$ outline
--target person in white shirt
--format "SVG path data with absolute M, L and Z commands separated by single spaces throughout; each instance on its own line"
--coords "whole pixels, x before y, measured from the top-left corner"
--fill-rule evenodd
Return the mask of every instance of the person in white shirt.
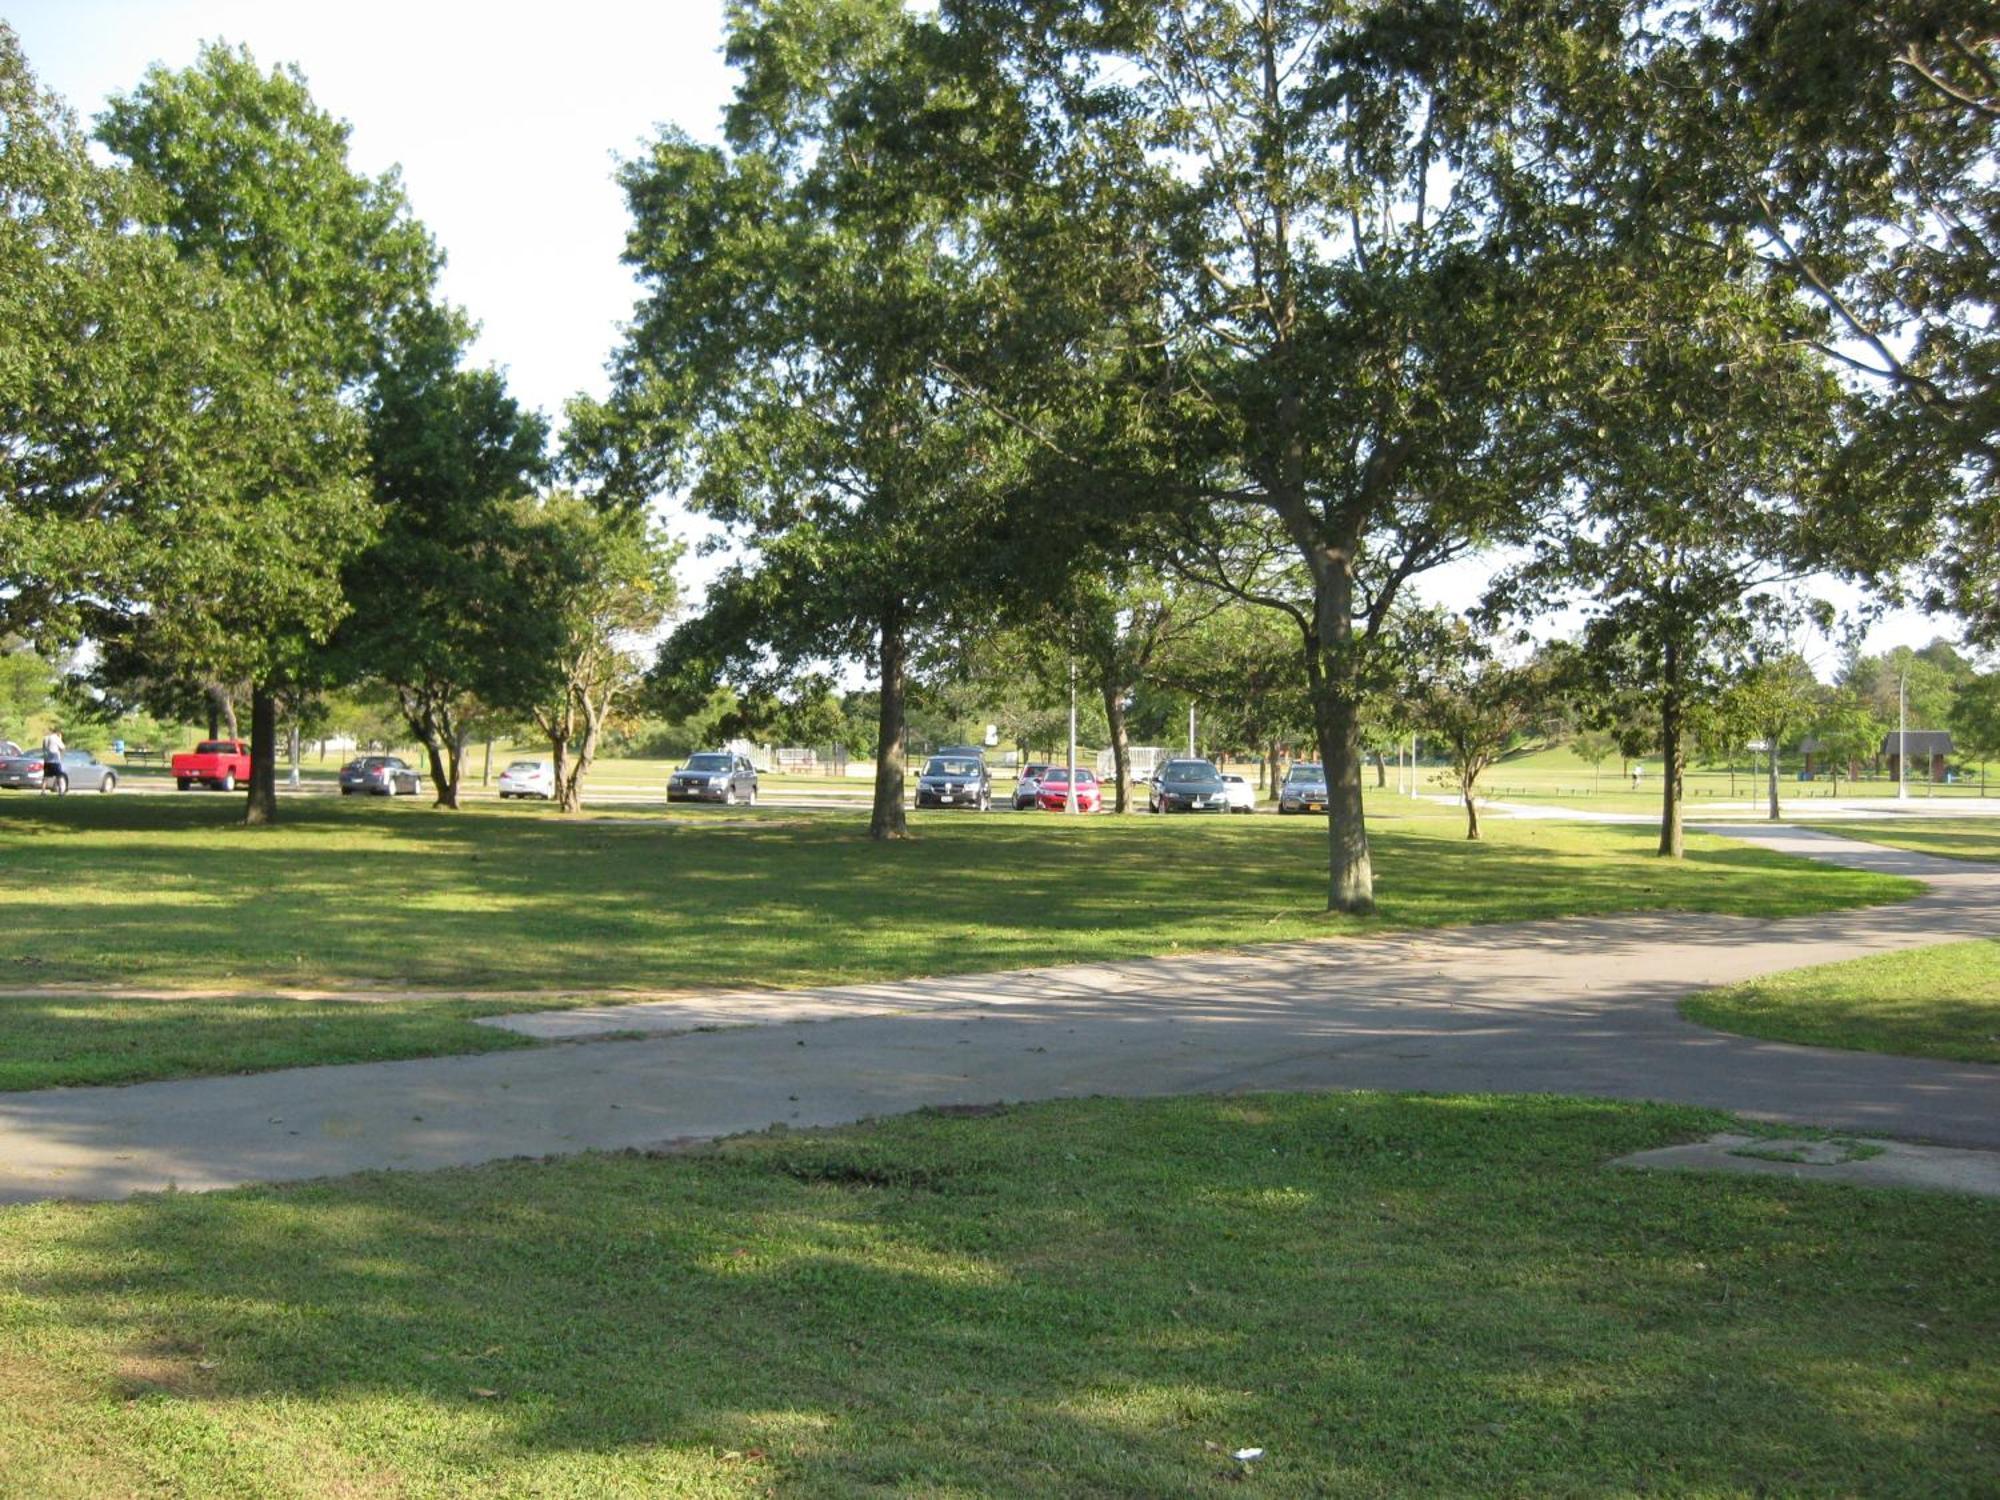
M 43 740 L 42 748 L 44 765 L 44 784 L 45 788 L 52 782 L 63 783 L 59 790 L 66 790 L 67 778 L 62 759 L 66 746 L 58 726 L 53 726 Z

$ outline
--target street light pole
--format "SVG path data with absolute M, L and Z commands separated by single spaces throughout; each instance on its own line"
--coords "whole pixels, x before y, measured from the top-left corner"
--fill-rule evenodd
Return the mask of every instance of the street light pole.
M 1072 655 L 1069 662 L 1068 776 L 1065 812 L 1069 814 L 1077 814 L 1076 777 L 1076 738 L 1077 732 L 1076 685 L 1074 659 Z
M 1907 775 L 1907 711 L 1906 694 L 1907 672 L 1899 673 L 1898 783 L 1897 800 L 1906 800 L 1908 796 Z
M 1188 747 L 1188 758 L 1193 759 L 1196 755 L 1196 710 L 1192 703 L 1189 710 Z

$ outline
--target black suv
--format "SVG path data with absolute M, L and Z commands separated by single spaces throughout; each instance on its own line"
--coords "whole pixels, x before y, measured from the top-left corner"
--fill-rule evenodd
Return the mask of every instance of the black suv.
M 938 807 L 971 807 L 983 812 L 991 806 L 991 776 L 982 756 L 947 752 L 932 756 L 917 780 L 916 804 L 919 808 Z

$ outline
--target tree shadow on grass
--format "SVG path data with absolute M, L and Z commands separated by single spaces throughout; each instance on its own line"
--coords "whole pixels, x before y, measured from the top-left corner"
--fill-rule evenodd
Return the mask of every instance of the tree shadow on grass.
M 1599 1173 L 1600 1160 L 1713 1128 L 1702 1112 L 1560 1100 L 1344 1096 L 1053 1105 L 975 1121 L 926 1116 L 831 1135 L 754 1137 L 688 1156 L 624 1155 L 0 1216 L 0 1267 L 21 1293 L 0 1324 L 103 1385 L 75 1407 L 73 1439 L 138 1445 L 152 1471 L 172 1477 L 211 1427 L 259 1432 L 273 1452 L 318 1449 L 326 1491 L 362 1462 L 449 1488 L 525 1489 L 535 1476 L 593 1493 L 667 1483 L 838 1494 L 880 1485 L 938 1493 L 1109 1494 L 1230 1491 L 1237 1445 L 1266 1449 L 1260 1476 L 1290 1493 L 1605 1490 L 1645 1486 L 1971 1492 L 1990 1478 L 1993 1205 L 1742 1180 Z
M 0 898 L 0 987 L 71 977 L 127 982 L 502 987 L 783 985 L 1023 966 L 1412 925 L 1523 920 L 1562 913 L 1667 908 L 1780 915 L 1856 902 L 1904 888 L 1754 850 L 1701 849 L 1683 866 L 1643 858 L 1629 830 L 1528 830 L 1473 846 L 1440 831 L 1390 830 L 1376 838 L 1382 917 L 1369 923 L 1324 913 L 1324 857 L 1310 828 L 1272 821 L 1087 820 L 1081 826 L 1002 818 L 931 821 L 919 839 L 885 848 L 858 836 L 851 818 L 607 823 L 299 802 L 275 830 L 243 830 L 229 808 L 167 800 L 71 800 L 0 816 L 0 841 L 17 876 Z

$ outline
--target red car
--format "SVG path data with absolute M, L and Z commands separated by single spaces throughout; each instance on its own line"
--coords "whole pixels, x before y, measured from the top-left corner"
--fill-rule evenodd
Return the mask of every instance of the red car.
M 250 745 L 242 740 L 212 740 L 200 742 L 194 751 L 177 753 L 171 759 L 170 768 L 178 788 L 184 792 L 197 785 L 203 785 L 226 792 L 234 792 L 239 783 L 248 783 L 251 771 Z
M 1067 811 L 1069 793 L 1068 768 L 1052 765 L 1040 777 L 1037 796 L 1038 805 L 1043 810 L 1060 812 Z M 1076 804 L 1078 812 L 1093 813 L 1101 810 L 1101 795 L 1096 775 L 1088 770 L 1079 767 L 1076 773 Z

